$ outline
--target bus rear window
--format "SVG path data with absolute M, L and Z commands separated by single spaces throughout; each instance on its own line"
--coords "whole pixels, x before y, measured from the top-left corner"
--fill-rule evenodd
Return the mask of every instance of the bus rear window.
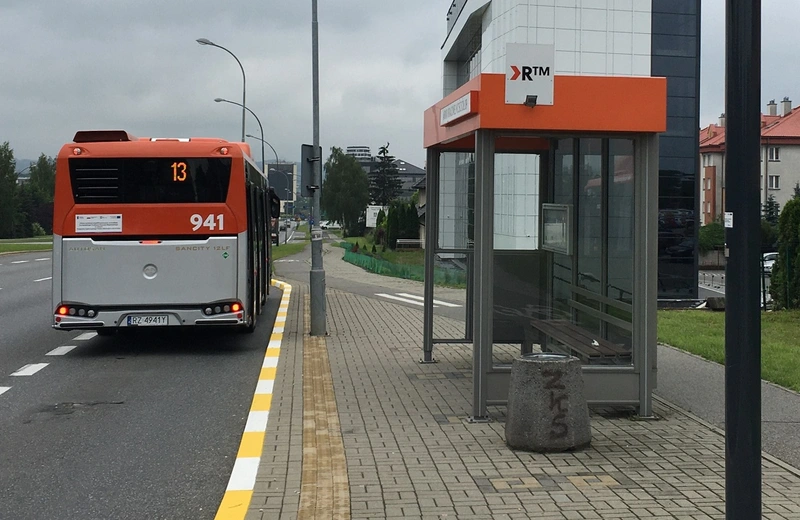
M 70 176 L 74 200 L 76 204 L 201 203 L 221 203 L 226 201 L 231 173 L 231 158 L 71 158 L 69 162 Z

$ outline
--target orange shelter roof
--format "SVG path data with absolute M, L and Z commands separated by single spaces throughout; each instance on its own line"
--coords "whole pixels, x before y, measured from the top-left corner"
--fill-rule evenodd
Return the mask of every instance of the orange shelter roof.
M 554 104 L 530 107 L 519 104 L 505 104 L 505 74 L 485 73 L 474 78 L 424 112 L 424 148 L 454 143 L 478 130 L 535 131 L 543 133 L 657 133 L 666 131 L 666 78 L 654 77 L 592 76 L 554 76 Z M 457 118 L 443 124 L 442 111 L 467 96 L 470 101 L 470 110 Z

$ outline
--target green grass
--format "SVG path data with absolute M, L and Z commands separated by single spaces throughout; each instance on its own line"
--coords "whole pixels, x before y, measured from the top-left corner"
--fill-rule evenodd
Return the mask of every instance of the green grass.
M 272 253 L 272 259 L 276 260 L 299 253 L 303 251 L 308 244 L 308 242 L 304 242 L 300 243 L 296 243 L 282 244 L 276 248 L 273 244 Z
M 48 244 L 20 244 L 0 242 L 0 253 L 21 252 L 37 251 L 52 250 L 52 245 Z
M 0 244 L 7 243 L 17 244 L 18 243 L 43 242 L 52 242 L 54 236 L 50 235 L 45 236 L 35 237 L 22 238 L 0 239 Z
M 800 392 L 800 346 L 797 342 L 797 338 L 800 334 L 800 311 L 780 311 L 761 314 L 762 338 L 761 342 L 762 356 L 761 375 L 763 379 Z M 724 363 L 725 357 L 724 333 L 725 327 L 725 313 L 695 310 L 660 310 L 658 314 L 658 340 L 660 341 L 718 363 Z

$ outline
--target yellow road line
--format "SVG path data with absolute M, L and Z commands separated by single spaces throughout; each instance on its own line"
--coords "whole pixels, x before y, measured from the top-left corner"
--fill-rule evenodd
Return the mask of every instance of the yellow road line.
M 228 485 L 214 520 L 243 520 L 247 513 L 252 497 L 261 456 L 272 397 L 272 391 L 277 370 L 277 362 L 279 358 L 287 312 L 283 312 L 275 319 L 275 325 L 268 344 L 245 428 Z M 272 280 L 272 284 L 283 291 L 280 308 L 288 309 L 291 293 L 291 286 L 282 282 Z

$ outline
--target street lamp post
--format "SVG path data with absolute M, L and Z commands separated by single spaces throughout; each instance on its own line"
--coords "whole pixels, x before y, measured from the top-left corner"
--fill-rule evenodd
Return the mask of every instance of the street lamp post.
M 255 139 L 263 141 L 262 142 L 262 146 L 264 143 L 266 144 L 270 147 L 274 154 L 276 159 L 276 163 L 279 163 L 280 161 L 274 147 L 268 142 L 263 139 L 263 136 L 260 138 L 256 136 L 249 134 L 245 136 Z
M 326 321 L 326 302 L 325 273 L 323 265 L 322 246 L 322 234 L 319 226 L 320 210 L 321 162 L 323 157 L 319 157 L 313 164 L 312 185 L 319 187 L 313 191 L 312 211 L 311 240 L 310 300 L 310 332 L 312 336 L 324 336 L 327 330 Z M 312 102 L 313 150 L 319 150 L 320 139 L 319 132 L 319 56 L 317 0 L 312 0 Z
M 195 41 L 201 45 L 207 45 L 219 48 L 230 54 L 237 62 L 241 70 L 243 78 L 243 91 L 241 107 L 242 107 L 242 126 L 241 139 L 243 143 L 245 140 L 245 134 L 246 130 L 245 123 L 246 113 L 245 115 L 246 103 L 246 78 L 243 66 L 239 59 L 228 49 L 220 45 L 216 44 L 205 38 L 200 38 Z
M 214 101 L 217 102 L 224 102 L 243 107 L 243 109 L 251 113 L 256 120 L 259 126 L 262 135 L 261 156 L 261 166 L 262 172 L 265 164 L 264 161 L 265 154 L 264 151 L 264 142 L 263 137 L 264 133 L 263 131 L 263 127 L 258 117 L 251 109 L 240 104 L 239 103 L 221 98 L 215 98 Z M 244 142 L 244 135 L 241 141 Z

